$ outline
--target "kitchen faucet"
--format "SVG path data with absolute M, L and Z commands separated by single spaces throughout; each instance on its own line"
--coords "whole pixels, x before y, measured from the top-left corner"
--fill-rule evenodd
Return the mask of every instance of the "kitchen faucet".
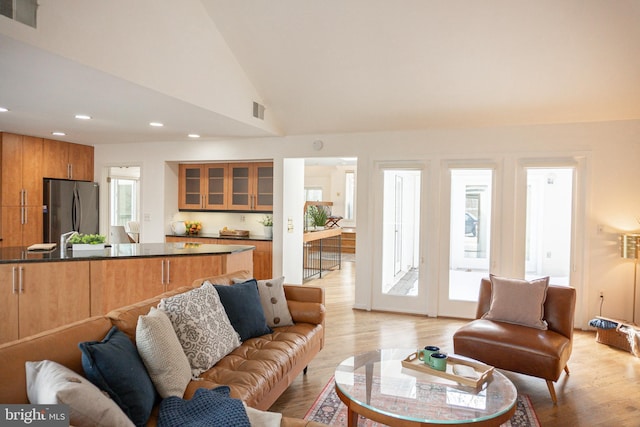
M 74 235 L 79 233 L 76 231 L 69 231 L 71 232 L 64 233 L 61 235 L 60 240 L 60 253 L 63 258 L 66 254 L 66 247 L 67 243 Z

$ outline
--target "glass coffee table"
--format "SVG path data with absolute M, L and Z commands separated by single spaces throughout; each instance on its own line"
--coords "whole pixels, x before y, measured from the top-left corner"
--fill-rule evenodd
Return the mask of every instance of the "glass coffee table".
M 357 355 L 344 360 L 335 370 L 335 386 L 337 394 L 348 409 L 348 427 L 356 427 L 360 416 L 388 425 L 415 426 L 448 425 L 498 426 L 513 417 L 516 406 L 517 390 L 510 380 L 495 370 L 487 381 L 477 388 L 461 385 L 451 380 L 419 371 L 402 367 L 402 361 L 417 350 L 414 349 L 383 349 Z

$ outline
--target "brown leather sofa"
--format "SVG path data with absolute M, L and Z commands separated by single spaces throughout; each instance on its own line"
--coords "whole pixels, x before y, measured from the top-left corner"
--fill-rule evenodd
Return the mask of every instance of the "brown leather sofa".
M 324 294 L 321 288 L 284 285 L 287 301 L 294 322 L 293 326 L 275 328 L 274 333 L 248 340 L 200 376 L 201 381 L 191 381 L 183 398 L 190 399 L 199 387 L 211 388 L 227 384 L 231 390 L 231 396 L 243 400 L 248 406 L 264 410 L 269 408 L 323 347 L 324 341 Z M 84 374 L 81 362 L 81 353 L 78 347 L 78 342 L 102 340 L 114 324 L 130 337 L 134 338 L 138 316 L 149 312 L 150 307 L 157 306 L 161 298 L 188 291 L 192 287 L 183 287 L 138 303 L 112 311 L 108 315 L 95 317 L 60 327 L 26 338 L 0 345 L 0 404 L 27 404 L 25 361 L 51 360 L 59 363 L 80 374 Z M 230 284 L 232 279 L 250 277 L 246 270 L 212 278 L 218 284 Z M 321 424 L 283 417 L 282 426 L 292 427 L 303 426 L 323 426 Z M 156 425 L 157 407 L 147 425 Z M 283 347 L 287 349 L 285 354 L 281 351 Z M 265 340 L 271 341 L 266 346 Z
M 486 277 L 481 283 L 476 319 L 459 329 L 453 336 L 454 352 L 483 362 L 498 368 L 545 379 L 553 402 L 558 403 L 553 383 L 558 380 L 563 370 L 569 375 L 567 364 L 572 351 L 572 344 L 576 295 L 575 288 L 549 285 L 544 306 L 544 318 L 548 324 L 547 331 L 514 324 L 484 319 L 480 318 L 489 311 L 491 300 L 491 281 Z

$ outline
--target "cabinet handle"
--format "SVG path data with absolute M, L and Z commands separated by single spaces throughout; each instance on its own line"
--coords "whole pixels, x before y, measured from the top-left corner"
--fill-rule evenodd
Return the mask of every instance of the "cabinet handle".
M 24 223 L 22 224 L 27 224 L 28 222 L 28 209 L 25 207 L 22 208 L 24 212 Z
M 170 283 L 170 260 L 166 260 L 167 264 L 166 273 L 167 271 L 166 282 L 167 287 Z
M 28 192 L 25 188 L 24 193 L 24 200 L 23 205 L 26 206 L 28 205 Z
M 17 294 L 18 290 L 16 286 L 16 269 L 18 269 L 14 266 L 13 268 L 12 266 L 12 292 L 13 294 Z
M 164 287 L 165 283 L 165 273 L 164 264 L 164 260 L 161 260 L 161 283 Z
M 20 266 L 19 269 L 19 293 L 23 294 L 24 292 L 24 288 L 23 277 L 24 267 Z
M 73 175 L 72 164 L 67 163 L 69 164 L 67 165 L 68 173 L 68 178 L 71 179 L 73 178 Z

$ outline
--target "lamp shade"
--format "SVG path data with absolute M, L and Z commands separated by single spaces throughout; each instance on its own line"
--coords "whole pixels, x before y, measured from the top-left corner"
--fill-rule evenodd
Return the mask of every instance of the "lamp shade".
M 628 259 L 637 259 L 639 254 L 638 246 L 640 242 L 640 234 L 634 233 L 629 234 L 625 234 L 621 235 L 621 257 Z

